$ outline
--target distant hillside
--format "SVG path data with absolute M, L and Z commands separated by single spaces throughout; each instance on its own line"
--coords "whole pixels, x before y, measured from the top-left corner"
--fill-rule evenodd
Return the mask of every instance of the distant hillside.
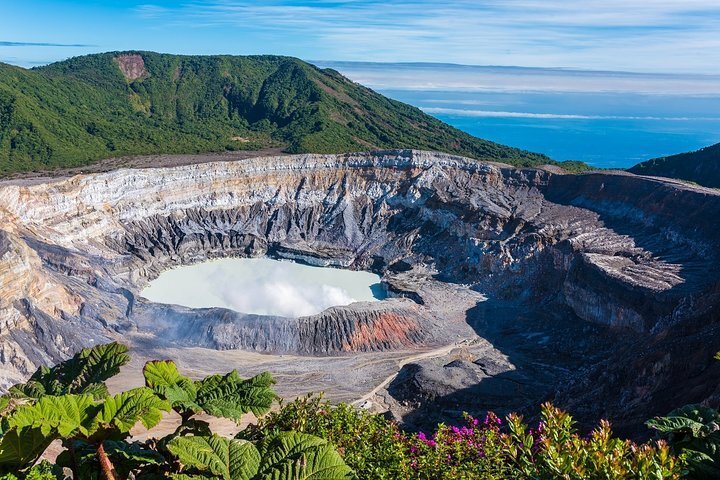
M 30 70 L 0 63 L 0 173 L 83 165 L 98 159 L 131 154 L 186 153 L 281 147 L 288 152 L 334 153 L 382 148 L 414 148 L 445 151 L 482 159 L 497 160 L 518 165 L 554 163 L 546 157 L 476 138 L 444 123 L 411 106 L 389 99 L 347 79 L 332 69 L 322 70 L 295 58 L 272 56 L 181 56 L 142 52 L 114 52 L 80 57 Z
M 704 186 L 720 188 L 720 143 L 692 152 L 684 153 L 650 160 L 639 164 L 629 169 L 630 172 L 637 174 L 667 177 L 688 180 Z

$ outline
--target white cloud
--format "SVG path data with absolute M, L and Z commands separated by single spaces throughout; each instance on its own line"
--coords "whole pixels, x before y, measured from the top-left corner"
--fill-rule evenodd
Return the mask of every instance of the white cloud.
M 540 68 L 493 67 L 439 64 L 372 63 L 362 62 L 328 62 L 318 61 L 317 65 L 336 69 L 356 82 L 378 89 L 390 89 L 430 91 L 435 90 L 469 92 L 609 92 L 655 94 L 720 95 L 720 75 L 664 74 L 642 74 L 622 72 L 576 70 Z
M 231 286 L 226 283 L 219 284 L 217 294 L 223 300 L 227 307 L 240 312 L 291 317 L 306 316 L 316 314 L 332 306 L 347 305 L 356 301 L 345 289 L 325 284 L 301 284 L 291 283 L 281 278 L 279 273 L 271 278 L 266 277 L 259 281 Z
M 233 26 L 244 32 L 255 29 L 272 32 L 315 52 L 313 58 L 384 61 L 440 61 L 486 65 L 566 66 L 579 68 L 651 71 L 687 71 L 720 72 L 720 3 L 706 0 L 587 0 L 580 2 L 561 0 L 489 0 L 440 2 L 425 0 L 376 1 L 370 0 L 324 2 L 318 1 L 275 0 L 266 2 L 216 1 L 188 4 L 167 15 L 167 20 L 183 26 Z
M 720 117 L 714 118 L 690 117 L 669 117 L 647 116 L 623 116 L 601 115 L 558 114 L 550 113 L 539 113 L 519 112 L 497 111 L 447 108 L 421 107 L 422 110 L 430 114 L 442 114 L 471 117 L 486 118 L 524 118 L 547 119 L 566 119 L 609 120 L 647 120 L 672 121 L 720 120 Z

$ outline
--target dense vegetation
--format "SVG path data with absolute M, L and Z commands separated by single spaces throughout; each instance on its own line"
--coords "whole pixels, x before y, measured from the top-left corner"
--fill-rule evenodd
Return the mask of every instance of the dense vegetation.
M 297 432 L 274 432 L 253 442 L 213 435 L 207 422 L 192 418 L 199 412 L 238 421 L 249 411 L 258 416 L 268 411 L 276 396 L 271 387 L 274 382 L 268 373 L 244 380 L 234 371 L 224 375 L 213 375 L 198 381 L 180 375 L 172 361 L 148 362 L 143 370 L 146 386 L 110 395 L 103 381 L 119 372 L 119 368 L 129 360 L 126 347 L 115 342 L 82 351 L 70 360 L 52 368 L 41 368 L 24 384 L 14 386 L 2 399 L 1 408 L 0 471 L 8 472 L 4 480 L 20 477 L 50 479 L 63 478 L 62 467 L 69 469 L 74 479 L 97 479 L 116 480 L 130 477 L 150 479 L 166 478 L 185 479 L 219 478 L 231 480 L 351 479 L 353 474 L 332 445 L 319 437 Z M 144 443 L 124 441 L 138 422 L 150 430 L 157 425 L 166 411 L 179 414 L 181 422 L 175 431 L 159 439 L 153 439 Z M 45 463 L 32 466 L 52 442 L 61 440 L 65 450 L 57 457 L 56 466 Z
M 408 105 L 387 98 L 349 80 L 330 69 L 322 70 L 295 58 L 272 56 L 183 56 L 141 52 L 115 52 L 79 57 L 31 70 L 0 64 L 0 173 L 83 165 L 102 158 L 135 154 L 168 153 L 190 153 L 272 147 L 281 147 L 288 152 L 336 153 L 386 148 L 419 148 L 456 153 L 480 159 L 501 161 L 524 166 L 552 163 L 547 157 L 481 140 L 454 128 Z
M 630 172 L 637 174 L 657 176 L 687 180 L 707 187 L 720 188 L 720 143 L 693 152 L 683 153 L 671 156 L 654 159 L 641 163 L 629 169 Z
M 647 423 L 673 442 L 670 446 L 662 440 L 639 444 L 613 437 L 606 421 L 584 437 L 574 429 L 572 417 L 548 404 L 543 405 L 539 421 L 532 429 L 520 416 L 510 415 L 504 420 L 490 413 L 482 420 L 467 416 L 465 426 L 440 425 L 434 434 L 408 433 L 383 417 L 343 404 L 334 406 L 317 396 L 307 395 L 268 413 L 276 397 L 271 376 L 266 373 L 244 380 L 235 371 L 195 381 L 181 374 L 172 361 L 149 361 L 144 368 L 145 386 L 110 396 L 104 381 L 117 373 L 129 359 L 125 346 L 114 343 L 80 351 L 75 357 L 52 368 L 41 367 L 27 383 L 14 386 L 0 401 L 0 475 L 0 479 L 56 480 L 69 476 L 76 479 L 221 479 L 225 480 L 456 479 L 641 479 L 718 478 L 718 411 L 693 405 Z M 231 439 L 213 434 L 208 423 L 195 417 L 201 413 L 239 421 L 250 411 L 259 419 Z M 129 430 L 139 423 L 151 430 L 170 409 L 178 415 L 180 424 L 173 432 L 141 442 L 131 440 Z M 51 442 L 60 440 L 64 449 L 54 464 L 38 460 Z

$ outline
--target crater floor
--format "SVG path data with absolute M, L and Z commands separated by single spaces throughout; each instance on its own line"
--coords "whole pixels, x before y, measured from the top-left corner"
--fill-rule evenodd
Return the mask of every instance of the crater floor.
M 144 359 L 172 357 L 189 373 L 199 375 L 236 368 L 247 375 L 266 369 L 278 375 L 280 393 L 287 396 L 325 390 L 332 399 L 358 402 L 369 409 L 388 410 L 411 428 L 471 412 L 520 410 L 532 415 L 541 401 L 550 400 L 584 420 L 609 417 L 620 431 L 637 434 L 646 418 L 689 402 L 718 403 L 720 370 L 711 357 L 720 348 L 719 315 L 720 196 L 717 191 L 628 174 L 604 173 L 569 175 L 543 169 L 519 169 L 438 153 L 403 150 L 343 155 L 272 156 L 147 169 L 123 169 L 44 181 L 6 181 L 0 185 L 0 383 L 5 387 L 28 376 L 40 364 L 57 362 L 81 347 L 115 338 L 132 344 L 136 363 L 123 371 L 116 386 L 137 384 Z M 245 314 L 221 308 L 194 309 L 150 302 L 138 295 L 148 282 L 169 268 L 222 257 L 259 257 L 265 255 L 319 265 L 371 271 L 381 274 L 389 299 L 330 308 L 314 315 L 296 317 Z

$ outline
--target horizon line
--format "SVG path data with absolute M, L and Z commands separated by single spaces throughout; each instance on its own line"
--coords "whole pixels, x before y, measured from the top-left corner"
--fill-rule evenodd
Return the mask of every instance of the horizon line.
M 124 50 L 110 50 L 71 56 L 59 60 L 26 62 L 33 63 L 37 66 L 48 65 L 84 56 L 112 53 L 143 52 L 165 55 L 200 56 L 200 57 L 227 56 L 245 57 L 250 56 L 272 56 L 296 58 L 316 66 L 324 64 L 381 66 L 382 65 L 396 65 L 408 67 L 421 67 L 425 66 L 462 68 L 522 70 L 533 71 L 545 71 L 561 73 L 580 73 L 626 75 L 654 77 L 662 76 L 669 77 L 677 77 L 716 78 L 720 79 L 720 74 L 688 72 L 648 71 L 614 70 L 600 69 L 596 70 L 584 68 L 563 66 L 536 66 L 485 64 L 469 64 L 449 62 L 388 61 L 340 60 L 330 60 L 308 59 L 286 55 L 272 53 L 256 54 L 235 54 L 227 53 L 195 54 L 160 52 L 152 50 L 138 49 L 126 49 Z M 63 47 L 82 47 L 87 49 L 96 45 L 73 44 L 64 44 Z M 27 45 L 60 46 L 62 44 L 21 42 Z M 22 68 L 26 68 L 20 63 L 0 60 L 2 62 Z M 0 41 L 0 46 L 10 46 L 11 42 Z

